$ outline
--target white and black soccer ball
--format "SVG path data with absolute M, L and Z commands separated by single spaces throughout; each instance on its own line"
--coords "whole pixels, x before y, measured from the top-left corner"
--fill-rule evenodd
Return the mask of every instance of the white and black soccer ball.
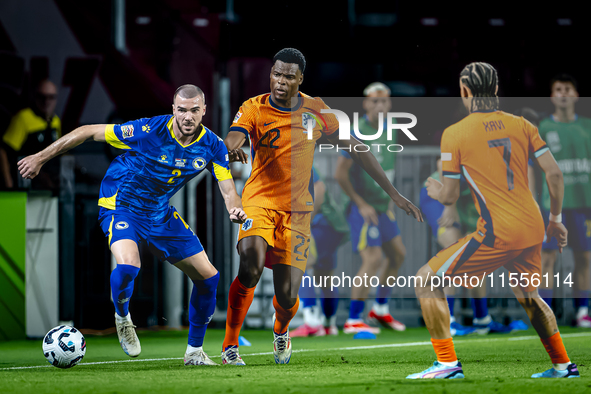
M 84 336 L 74 327 L 63 325 L 54 328 L 47 333 L 43 341 L 43 353 L 49 363 L 58 368 L 70 368 L 78 364 L 84 357 L 86 350 L 86 344 Z

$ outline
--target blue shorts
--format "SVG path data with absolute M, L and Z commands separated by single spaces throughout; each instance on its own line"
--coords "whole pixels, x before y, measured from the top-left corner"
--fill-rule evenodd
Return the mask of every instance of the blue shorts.
M 436 240 L 439 235 L 439 230 L 444 231 L 444 229 L 440 229 L 438 222 L 439 219 L 443 213 L 444 209 L 444 205 L 428 196 L 427 190 L 424 186 L 421 190 L 420 195 L 419 206 L 430 227 L 432 231 L 432 235 Z M 461 226 L 460 223 L 454 223 L 453 226 L 461 230 Z
M 156 221 L 151 220 L 121 208 L 114 210 L 100 208 L 99 221 L 102 229 L 108 240 L 109 248 L 115 242 L 122 239 L 128 239 L 140 244 L 144 242 L 158 259 L 174 264 L 189 257 L 202 252 L 203 248 L 198 238 L 178 213 L 171 205 L 163 219 Z
M 591 251 L 591 208 L 581 208 L 579 209 L 563 209 L 562 213 L 563 223 L 568 231 L 568 244 L 575 252 Z M 545 236 L 542 248 L 544 250 L 557 250 L 558 246 L 556 238 L 553 237 L 549 242 L 546 242 L 546 238 Z M 547 227 L 549 220 L 549 211 L 543 211 L 544 224 Z
M 389 211 L 378 214 L 378 226 L 368 223 L 366 224 L 357 207 L 355 204 L 351 204 L 348 219 L 351 231 L 351 240 L 354 253 L 364 250 L 367 247 L 379 246 L 391 240 L 400 234 L 400 230 L 398 226 L 393 212 Z
M 348 233 L 341 233 L 336 231 L 325 217 L 321 214 L 317 214 L 311 227 L 312 236 L 313 236 L 316 247 L 317 260 L 314 268 L 325 271 L 335 270 L 337 264 L 337 250 L 340 245 L 346 241 Z

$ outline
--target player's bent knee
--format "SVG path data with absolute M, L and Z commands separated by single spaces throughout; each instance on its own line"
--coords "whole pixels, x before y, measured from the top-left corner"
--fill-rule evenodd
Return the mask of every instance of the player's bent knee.
M 240 263 L 238 276 L 242 284 L 247 287 L 255 287 L 263 272 L 264 268 L 264 255 L 261 260 L 260 256 L 251 249 L 246 249 L 240 256 Z
M 297 298 L 293 298 L 290 290 L 285 291 L 277 292 L 276 292 L 275 296 L 276 296 L 277 301 L 280 306 L 285 309 L 290 309 L 296 304 L 297 300 Z
M 417 279 L 416 284 L 417 287 L 428 288 L 432 287 L 431 286 L 431 282 L 435 274 L 429 264 L 425 264 L 425 265 L 421 267 L 418 271 L 416 275 Z
M 370 252 L 362 254 L 362 264 L 360 268 L 360 274 L 365 273 L 369 275 L 374 275 L 381 266 L 383 261 L 382 257 L 381 248 L 379 254 L 374 252 Z
M 114 242 L 111 246 L 111 251 L 117 262 L 117 264 L 125 265 L 129 265 L 141 268 L 141 262 L 139 254 L 139 250 L 137 245 L 134 241 L 125 239 Z

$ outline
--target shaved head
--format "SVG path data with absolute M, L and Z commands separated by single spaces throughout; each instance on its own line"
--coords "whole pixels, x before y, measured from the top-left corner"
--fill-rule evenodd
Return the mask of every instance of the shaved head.
M 198 87 L 194 85 L 190 84 L 186 84 L 181 86 L 177 88 L 173 97 L 173 105 L 175 101 L 177 96 L 177 95 L 183 98 L 188 99 L 200 96 L 204 99 L 202 100 L 205 101 L 205 99 L 203 91 Z
M 37 86 L 37 91 L 39 92 L 43 92 L 49 94 L 57 94 L 57 88 L 55 84 L 51 81 L 49 79 L 45 79 L 41 81 L 40 81 Z

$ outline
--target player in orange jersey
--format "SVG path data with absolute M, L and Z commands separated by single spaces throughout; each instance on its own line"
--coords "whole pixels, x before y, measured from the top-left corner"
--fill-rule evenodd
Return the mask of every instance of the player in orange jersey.
M 240 329 L 253 298 L 254 290 L 265 266 L 272 269 L 275 292 L 273 303 L 276 311 L 274 325 L 274 354 L 276 363 L 288 364 L 291 356 L 291 343 L 288 331 L 289 323 L 298 309 L 299 301 L 297 294 L 306 265 L 310 236 L 310 218 L 313 207 L 312 167 L 316 142 L 324 133 L 333 144 L 351 151 L 351 157 L 376 180 L 398 207 L 422 221 L 419 209 L 398 193 L 372 154 L 368 152 L 355 152 L 351 147 L 361 143 L 357 139 L 338 140 L 338 121 L 334 115 L 323 116 L 320 110 L 328 108 L 321 99 L 311 97 L 299 92 L 305 66 L 304 56 L 297 50 L 287 47 L 274 56 L 270 77 L 271 92 L 250 99 L 244 102 L 236 115 L 225 142 L 232 160 L 246 161 L 239 150 L 248 136 L 251 144 L 252 172 L 243 190 L 242 201 L 248 219 L 241 228 L 237 247 L 240 255 L 239 274 L 230 287 L 226 333 L 222 350 L 223 364 L 245 365 L 238 353 L 238 341 Z M 309 128 L 313 128 L 313 139 L 308 138 Z
M 422 372 L 410 375 L 409 379 L 438 378 L 452 379 L 465 377 L 462 368 L 457 359 L 450 331 L 450 314 L 440 281 L 442 277 L 467 277 L 469 283 L 463 282 L 464 287 L 475 287 L 477 279 L 483 280 L 485 276 L 503 266 L 520 281 L 512 290 L 528 315 L 552 360 L 553 368 L 531 377 L 579 377 L 577 365 L 570 362 L 559 333 L 555 317 L 549 306 L 539 297 L 534 277 L 541 279 L 541 248 L 544 237 L 543 219 L 528 187 L 528 159 L 530 152 L 545 173 L 551 197 L 550 223 L 546 233 L 548 238 L 556 237 L 561 250 L 567 244 L 567 230 L 561 222 L 561 215 L 564 187 L 562 174 L 550 151 L 540 137 L 537 128 L 525 119 L 498 110 L 497 71 L 488 63 L 471 63 L 461 72 L 460 81 L 461 96 L 470 115 L 444 131 L 441 143 L 443 170 L 443 184 L 429 177 L 427 187 L 429 196 L 445 205 L 454 204 L 460 195 L 460 174 L 464 175 L 468 182 L 480 216 L 476 231 L 440 252 L 421 268 L 417 274 L 423 281 L 423 285 L 415 288 L 420 301 L 424 319 L 431 336 L 437 359 L 433 366 Z

